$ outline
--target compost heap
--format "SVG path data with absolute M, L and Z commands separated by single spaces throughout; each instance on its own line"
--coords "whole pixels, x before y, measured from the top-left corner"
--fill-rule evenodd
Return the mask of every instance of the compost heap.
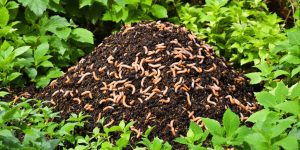
M 149 126 L 156 127 L 152 130 L 152 134 L 166 140 L 171 141 L 176 137 L 186 134 L 190 121 L 193 121 L 202 126 L 201 117 L 207 117 L 221 120 L 224 111 L 229 108 L 241 116 L 241 120 L 243 120 L 258 108 L 253 93 L 253 88 L 249 86 L 246 79 L 227 65 L 223 59 L 217 57 L 211 47 L 204 42 L 196 39 L 195 35 L 188 31 L 183 27 L 177 26 L 170 23 L 152 22 L 140 23 L 129 26 L 123 27 L 119 33 L 108 37 L 89 55 L 81 59 L 77 65 L 68 69 L 64 76 L 55 80 L 47 87 L 39 93 L 37 97 L 50 101 L 54 105 L 56 110 L 62 112 L 62 117 L 66 118 L 72 113 L 78 113 L 82 111 L 92 116 L 87 126 L 89 128 L 95 127 L 102 116 L 106 118 L 104 123 L 106 127 L 116 125 L 122 120 L 136 122 L 132 128 L 134 137 L 139 138 Z

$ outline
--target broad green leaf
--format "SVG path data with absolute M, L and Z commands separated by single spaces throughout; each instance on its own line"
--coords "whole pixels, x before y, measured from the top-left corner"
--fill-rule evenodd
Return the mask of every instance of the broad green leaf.
M 19 8 L 19 4 L 14 1 L 9 1 L 6 6 L 7 9 L 14 9 Z
M 254 73 L 249 73 L 245 75 L 246 77 L 250 78 L 251 82 L 250 80 L 250 84 L 256 84 L 260 83 L 263 79 L 263 77 L 261 77 L 261 73 L 259 72 L 252 72 Z
M 234 133 L 239 127 L 240 123 L 239 117 L 229 109 L 227 109 L 224 114 L 223 119 L 223 125 L 226 133 L 226 137 L 231 137 Z
M 35 79 L 37 75 L 37 70 L 34 68 L 29 68 L 25 70 L 27 71 L 26 72 L 31 79 Z
M 172 146 L 167 142 L 166 141 L 163 145 L 162 150 L 172 150 Z
M 162 148 L 163 142 L 162 140 L 157 137 L 155 137 L 153 141 L 152 149 L 154 150 L 158 149 L 156 150 L 160 150 Z
M 290 88 L 291 91 L 290 94 L 291 92 L 290 96 L 292 99 L 296 98 L 300 96 L 300 82 L 298 82 L 298 83 L 294 85 Z
M 181 144 L 185 144 L 185 145 L 189 144 L 189 143 L 186 138 L 180 137 L 178 137 L 174 139 L 174 141 Z
M 300 45 L 300 37 L 299 39 L 300 35 L 300 29 L 299 27 L 297 28 L 293 28 L 289 30 L 288 30 L 287 34 L 290 44 L 295 45 Z
M 299 150 L 298 142 L 296 138 L 292 136 L 288 136 L 284 138 L 279 141 L 275 142 L 274 145 L 276 145 L 280 146 L 284 149 L 289 150 Z
M 154 127 L 149 127 L 145 132 L 143 135 L 143 137 L 148 138 L 149 134 L 150 134 Z
M 263 105 L 265 107 L 274 107 L 276 104 L 276 97 L 270 93 L 265 91 L 263 91 L 261 92 L 255 93 L 255 96 L 259 104 Z
M 121 138 L 117 140 L 116 145 L 121 148 L 124 148 L 128 145 L 130 137 L 130 133 L 126 133 L 128 134 L 121 134 Z
M 0 91 L 0 97 L 4 97 L 4 96 L 9 94 L 9 93 L 4 91 Z
M 293 69 L 291 73 L 291 77 L 293 77 L 300 72 L 300 66 L 297 66 L 297 67 Z
M 15 56 L 17 56 L 21 55 L 26 52 L 30 49 L 30 46 L 24 46 L 20 47 L 16 49 L 15 50 Z
M 262 109 L 264 110 L 259 110 L 261 111 L 256 112 L 250 116 L 247 120 L 248 121 L 254 123 L 256 123 L 260 121 L 264 122 L 267 118 L 269 116 L 270 112 L 268 109 Z
M 36 14 L 37 16 L 41 16 L 47 8 L 49 1 L 50 0 L 18 0 L 24 7 L 28 6 L 30 10 Z
M 297 120 L 293 118 L 285 118 L 287 119 L 283 119 L 278 122 L 278 124 L 274 125 L 271 130 L 271 138 L 274 138 L 281 135 L 281 134 L 289 128 L 290 128 L 292 124 L 296 122 Z
M 277 85 L 275 89 L 275 97 L 277 105 L 279 103 L 281 103 L 286 100 L 288 94 L 288 90 L 289 90 L 287 86 L 285 86 L 285 85 L 282 81 L 278 83 L 277 84 Z
M 1 17 L 0 18 L 0 27 L 5 26 L 6 26 L 9 20 L 9 12 L 5 7 L 1 7 L 0 10 Z
M 9 110 L 5 112 L 4 111 L 4 115 L 2 115 L 0 121 L 1 123 L 0 124 L 3 123 L 8 123 L 6 122 L 11 120 L 15 119 L 13 118 L 15 114 L 16 114 L 19 109 L 19 107 L 14 107 Z
M 21 75 L 23 75 L 19 72 L 16 72 L 12 73 L 7 77 L 8 81 L 12 81 Z
M 44 87 L 48 85 L 50 81 L 50 79 L 46 77 L 41 77 L 37 79 L 37 85 L 35 86 L 40 87 Z
M 0 142 L 1 140 L 0 144 L 2 142 L 3 145 L 8 145 L 11 147 L 9 148 L 16 149 L 21 149 L 23 148 L 18 138 L 13 135 L 15 134 L 11 133 L 13 132 L 7 129 L 3 129 L 1 130 L 0 131 Z
M 86 29 L 82 28 L 77 28 L 73 30 L 71 34 L 73 39 L 80 42 L 85 43 L 94 44 L 93 35 L 93 33 Z
M 287 113 L 291 113 L 295 115 L 300 115 L 300 105 L 298 101 L 287 101 L 285 102 L 284 102 L 275 106 L 275 108 L 277 108 Z
M 300 58 L 299 57 L 292 54 L 288 54 L 284 56 L 280 59 L 280 63 L 286 62 L 292 64 L 297 64 L 295 65 L 300 64 Z
M 54 67 L 54 64 L 53 66 L 52 62 L 45 60 L 47 61 L 43 61 L 43 62 L 39 64 L 39 66 L 48 67 Z
M 203 132 L 199 125 L 192 121 L 190 123 L 189 129 L 187 133 L 187 137 L 193 139 L 191 140 L 196 141 L 200 139 L 202 135 Z
M 85 6 L 91 6 L 92 4 L 92 0 L 79 0 L 79 8 L 83 8 Z
M 223 134 L 223 129 L 219 123 L 218 121 L 212 119 L 206 118 L 202 118 L 203 122 L 204 122 L 205 126 L 211 134 L 221 136 L 223 136 L 224 132 Z
M 274 73 L 274 78 L 276 78 L 282 75 L 289 75 L 289 72 L 282 70 L 276 70 Z
M 51 78 L 57 78 L 63 75 L 63 72 L 56 68 L 52 69 L 47 73 L 47 78 L 53 79 Z
M 151 9 L 151 13 L 154 14 L 152 15 L 158 18 L 164 18 L 168 17 L 167 13 L 167 9 L 164 7 L 160 5 L 156 4 L 152 5 Z
M 266 143 L 267 142 L 264 136 L 260 133 L 257 133 L 255 132 L 245 137 L 245 142 L 249 143 L 253 148 L 254 149 L 264 150 L 268 150 L 268 147 Z
M 108 0 L 94 0 L 95 2 L 99 2 L 103 4 L 104 6 L 108 6 Z

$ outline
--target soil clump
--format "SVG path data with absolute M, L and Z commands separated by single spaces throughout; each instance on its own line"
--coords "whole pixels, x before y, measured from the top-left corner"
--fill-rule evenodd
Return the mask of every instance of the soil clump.
M 63 77 L 57 79 L 51 82 L 51 84 L 36 94 L 36 97 L 49 101 L 50 104 L 54 106 L 56 111 L 60 111 L 63 119 L 68 117 L 72 113 L 78 113 L 82 111 L 92 116 L 87 124 L 86 128 L 91 129 L 97 125 L 101 117 L 105 117 L 105 126 L 117 125 L 122 120 L 135 122 L 134 127 L 132 129 L 134 138 L 131 141 L 136 141 L 140 136 L 150 126 L 155 126 L 151 134 L 168 141 L 172 141 L 176 137 L 186 134 L 190 121 L 193 121 L 203 127 L 200 117 L 208 117 L 221 121 L 222 116 L 226 109 L 229 108 L 241 116 L 242 121 L 259 107 L 256 103 L 253 92 L 254 89 L 248 83 L 247 79 L 242 75 L 226 64 L 225 60 L 216 56 L 211 46 L 207 45 L 204 41 L 199 41 L 194 34 L 188 31 L 183 27 L 177 26 L 170 23 L 152 22 L 144 22 L 129 26 L 123 27 L 119 33 L 108 37 L 89 55 L 81 59 L 77 65 L 70 67 Z

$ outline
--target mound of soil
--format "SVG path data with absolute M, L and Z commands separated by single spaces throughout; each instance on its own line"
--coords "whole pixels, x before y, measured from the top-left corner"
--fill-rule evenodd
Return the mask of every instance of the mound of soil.
M 169 23 L 153 22 L 147 22 L 125 27 L 118 33 L 105 38 L 103 42 L 89 55 L 81 59 L 77 65 L 69 68 L 64 76 L 54 81 L 47 87 L 35 96 L 47 100 L 48 100 L 54 105 L 56 110 L 61 112 L 64 119 L 72 113 L 76 113 L 83 111 L 92 116 L 87 127 L 90 128 L 96 126 L 101 117 L 106 117 L 105 126 L 110 126 L 118 123 L 122 120 L 129 121 L 136 121 L 132 130 L 135 138 L 141 138 L 140 134 L 144 132 L 149 126 L 155 126 L 152 134 L 165 140 L 170 141 L 181 135 L 185 135 L 190 121 L 194 121 L 203 127 L 200 117 L 207 117 L 221 120 L 223 114 L 226 108 L 230 108 L 244 119 L 257 109 L 258 105 L 256 105 L 252 87 L 248 83 L 244 76 L 235 71 L 222 59 L 217 57 L 211 47 L 203 41 L 198 41 L 194 35 L 183 27 L 177 26 Z

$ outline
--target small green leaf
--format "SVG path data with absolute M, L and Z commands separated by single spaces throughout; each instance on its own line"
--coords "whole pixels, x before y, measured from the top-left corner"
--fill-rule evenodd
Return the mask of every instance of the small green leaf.
M 1 17 L 0 18 L 0 27 L 6 26 L 9 20 L 9 12 L 5 7 L 1 7 L 0 10 Z
M 277 85 L 275 89 L 275 96 L 276 102 L 277 104 L 281 103 L 286 100 L 288 93 L 288 87 L 286 87 L 284 83 L 282 81 L 278 83 L 277 84 Z
M 168 17 L 167 13 L 167 9 L 164 7 L 160 5 L 156 4 L 152 5 L 151 9 L 151 13 L 154 14 L 152 15 L 158 18 L 164 18 Z
M 4 91 L 0 91 L 0 97 L 4 97 L 4 96 L 9 94 L 9 93 Z
M 276 104 L 276 97 L 270 93 L 265 91 L 263 91 L 261 92 L 255 93 L 255 96 L 259 104 L 263 105 L 265 107 L 274 107 Z
M 300 72 L 300 66 L 299 66 L 295 68 L 294 68 L 291 73 L 291 77 L 293 77 Z
M 14 9 L 19 8 L 19 4 L 14 1 L 9 1 L 6 6 L 7 9 Z
M 263 77 L 261 77 L 261 73 L 259 72 L 252 72 L 254 73 L 249 73 L 245 75 L 246 77 L 250 78 L 251 82 L 250 80 L 250 84 L 256 84 L 260 83 L 263 79 Z
M 276 78 L 282 75 L 289 75 L 289 72 L 282 70 L 276 70 L 274 73 L 274 78 Z
M 276 145 L 280 146 L 284 149 L 289 150 L 299 150 L 298 142 L 296 138 L 292 136 L 288 136 L 284 138 L 279 141 L 275 142 L 274 145 Z
M 21 75 L 22 75 L 22 74 L 18 72 L 13 72 L 15 73 L 12 73 L 7 77 L 8 81 L 13 81 L 14 80 Z
M 287 34 L 290 44 L 295 45 L 300 45 L 300 38 L 299 40 L 300 33 L 300 29 L 299 27 L 297 28 L 293 28 L 289 30 L 288 30 Z
M 227 109 L 224 114 L 223 119 L 223 124 L 226 134 L 227 137 L 231 137 L 238 128 L 240 124 L 240 121 L 238 116 L 229 109 Z
M 79 8 L 82 8 L 86 6 L 91 6 L 92 4 L 92 0 L 79 0 Z
M 287 101 L 285 102 L 284 102 L 275 106 L 275 108 L 277 108 L 287 113 L 291 113 L 295 115 L 300 115 L 300 105 L 298 101 Z
M 50 70 L 47 74 L 47 78 L 53 79 L 51 78 L 57 78 L 63 75 L 63 72 L 56 68 L 54 68 Z
M 300 82 L 298 82 L 298 83 L 294 85 L 290 88 L 291 92 L 290 96 L 292 99 L 297 98 L 300 96 Z
M 46 77 L 41 77 L 37 79 L 37 85 L 35 86 L 40 87 L 44 87 L 48 85 L 50 81 L 50 79 Z
M 30 49 L 30 46 L 24 46 L 20 47 L 16 49 L 15 50 L 15 56 L 17 56 L 21 55 L 26 52 Z
M 37 16 L 41 16 L 47 8 L 49 1 L 50 0 L 18 0 L 24 7 L 28 6 L 30 10 L 36 14 Z
M 203 120 L 205 126 L 211 134 L 221 136 L 223 136 L 224 132 L 223 134 L 223 129 L 219 123 L 218 121 L 212 119 L 206 118 L 201 119 Z
M 47 61 L 43 61 L 43 62 L 39 64 L 39 66 L 48 67 L 54 67 L 54 64 L 53 66 L 52 62 L 45 60 Z
M 73 39 L 80 42 L 85 43 L 94 44 L 93 35 L 93 33 L 86 29 L 82 28 L 77 28 L 73 30 L 71 34 Z

